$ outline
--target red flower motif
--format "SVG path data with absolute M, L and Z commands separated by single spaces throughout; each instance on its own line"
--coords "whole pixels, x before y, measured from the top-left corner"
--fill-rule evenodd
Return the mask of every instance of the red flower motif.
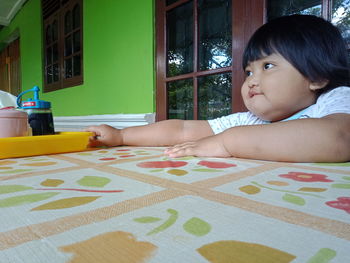
M 324 203 L 327 205 L 334 208 L 343 210 L 350 214 L 350 197 L 340 197 L 336 199 L 339 201 L 331 201 Z
M 317 174 L 301 172 L 290 172 L 287 174 L 281 174 L 278 176 L 285 178 L 291 179 L 296 181 L 307 182 L 332 182 L 334 181 L 326 178 L 328 176 L 321 174 Z
M 146 162 L 142 162 L 137 164 L 138 167 L 145 168 L 176 168 L 181 167 L 187 165 L 187 162 L 181 161 L 150 161 Z
M 205 166 L 209 168 L 225 168 L 236 167 L 237 165 L 229 163 L 223 162 L 209 161 L 205 161 L 203 160 L 197 163 L 200 165 Z

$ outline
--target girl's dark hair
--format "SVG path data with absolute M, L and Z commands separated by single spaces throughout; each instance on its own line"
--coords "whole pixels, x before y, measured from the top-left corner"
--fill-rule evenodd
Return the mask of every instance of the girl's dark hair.
M 308 15 L 292 15 L 277 18 L 261 26 L 252 36 L 247 45 L 243 55 L 243 69 L 245 69 L 249 63 L 275 53 L 280 54 L 300 72 L 305 77 L 313 82 L 320 82 L 328 80 L 327 86 L 320 91 L 324 92 L 340 86 L 349 86 L 349 68 L 347 60 L 347 53 L 344 41 L 338 29 L 329 22 L 319 17 Z

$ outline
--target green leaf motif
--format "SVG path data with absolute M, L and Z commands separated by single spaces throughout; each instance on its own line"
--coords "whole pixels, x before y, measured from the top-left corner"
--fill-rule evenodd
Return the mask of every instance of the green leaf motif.
M 32 171 L 32 169 L 17 169 L 13 170 L 7 170 L 9 171 L 0 172 L 0 174 L 12 174 L 16 173 L 27 172 Z
M 187 156 L 183 157 L 175 158 L 177 160 L 191 160 L 197 158 L 193 156 Z
M 161 220 L 161 218 L 148 216 L 149 217 L 145 217 L 135 218 L 134 221 L 140 223 L 151 223 L 156 222 Z
M 170 215 L 168 219 L 162 224 L 154 229 L 148 233 L 146 234 L 149 235 L 150 235 L 158 233 L 162 231 L 163 231 L 171 226 L 175 223 L 178 218 L 178 212 L 176 210 L 172 209 L 168 209 L 167 211 Z
M 150 172 L 160 172 L 165 170 L 163 169 L 152 169 L 154 170 L 150 170 Z
M 203 236 L 207 234 L 211 231 L 211 225 L 206 222 L 196 217 L 194 217 L 190 219 L 183 225 L 184 230 L 189 233 L 196 236 Z
M 0 208 L 6 207 L 10 207 L 22 205 L 36 202 L 44 200 L 52 197 L 60 193 L 58 192 L 52 192 L 48 193 L 45 193 L 35 194 L 16 196 L 0 200 Z
M 197 169 L 192 169 L 192 171 L 201 172 L 221 172 L 221 170 L 213 169 L 199 168 Z
M 84 176 L 83 178 L 77 181 L 78 184 L 82 186 L 91 187 L 103 187 L 108 184 L 111 180 L 109 178 L 97 176 Z
M 336 252 L 334 250 L 327 248 L 321 248 L 314 256 L 307 261 L 307 263 L 327 263 L 331 262 L 332 259 L 336 256 Z
M 327 190 L 327 188 L 323 188 L 307 187 L 300 187 L 302 188 L 298 189 L 298 191 L 307 192 L 323 192 Z
M 302 206 L 305 205 L 305 200 L 301 197 L 295 195 L 289 194 L 285 194 L 282 198 L 284 201 L 294 204 Z
M 20 185 L 1 185 L 0 188 L 0 194 L 4 194 L 16 192 L 23 191 L 31 189 L 33 189 L 33 187 L 31 187 Z
M 347 163 L 314 163 L 314 165 L 325 166 L 337 166 L 344 167 L 348 167 L 350 166 L 350 162 L 345 162 Z
M 350 176 L 346 176 L 342 177 L 342 179 L 346 180 L 350 180 Z
M 332 184 L 331 187 L 341 189 L 350 189 L 350 184 L 348 183 L 344 184 Z
M 31 209 L 32 211 L 39 210 L 52 210 L 69 208 L 83 205 L 94 201 L 100 197 L 101 196 L 86 196 L 84 197 L 75 197 L 62 199 L 53 201 Z

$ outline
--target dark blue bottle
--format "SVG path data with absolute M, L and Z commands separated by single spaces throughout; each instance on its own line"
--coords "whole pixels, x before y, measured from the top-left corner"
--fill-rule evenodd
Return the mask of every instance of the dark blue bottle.
M 40 90 L 38 86 L 34 86 L 33 88 L 23 92 L 19 94 L 17 100 L 17 104 L 23 111 L 27 112 L 28 116 L 28 120 L 29 124 L 32 129 L 32 133 L 35 137 L 35 135 L 50 135 L 55 134 L 54 127 L 53 118 L 51 108 L 51 103 L 46 101 L 40 100 L 39 97 L 39 92 Z M 21 98 L 24 94 L 29 92 L 34 92 L 34 99 L 29 99 L 26 101 L 21 102 Z

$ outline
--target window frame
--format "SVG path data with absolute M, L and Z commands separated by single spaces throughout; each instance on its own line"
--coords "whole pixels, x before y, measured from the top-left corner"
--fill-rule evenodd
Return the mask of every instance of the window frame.
M 43 92 L 49 92 L 83 84 L 84 79 L 83 60 L 83 0 L 60 0 L 58 6 L 52 13 L 44 17 L 44 9 L 43 10 L 43 26 L 42 31 L 43 41 L 43 77 L 44 83 Z M 58 47 L 58 74 L 59 78 L 57 82 L 48 83 L 47 74 L 48 76 L 47 67 L 47 48 L 53 43 L 47 44 L 46 40 L 47 28 L 50 24 L 51 26 L 56 19 L 58 26 L 58 37 L 57 41 Z M 73 35 L 72 31 L 73 32 L 80 31 L 80 48 L 79 52 L 73 53 L 69 56 L 65 56 L 65 33 L 64 29 L 65 23 L 65 14 L 69 11 L 73 12 L 76 5 L 79 5 L 79 27 L 67 33 L 67 37 L 69 34 Z M 73 55 L 80 55 L 80 75 L 75 76 L 68 78 L 65 77 L 65 58 L 70 57 L 73 59 Z M 44 2 L 45 0 L 42 0 L 42 8 L 44 8 Z M 46 0 L 48 2 L 52 2 L 52 0 Z M 52 60 L 52 65 L 54 64 Z
M 240 95 L 240 87 L 244 80 L 244 74 L 241 66 L 242 62 L 242 55 L 244 47 L 250 36 L 264 21 L 264 13 L 265 0 L 254 0 L 238 1 L 232 0 L 232 53 L 232 65 L 228 67 L 200 71 L 198 67 L 198 41 L 199 37 L 197 8 L 194 9 L 194 26 L 193 30 L 194 36 L 194 50 L 193 56 L 194 68 L 193 72 L 171 77 L 166 77 L 166 60 L 167 56 L 166 52 L 166 12 L 188 2 L 192 1 L 196 8 L 198 1 L 199 0 L 180 0 L 170 5 L 166 6 L 165 0 L 156 0 L 156 91 L 156 120 L 158 121 L 167 119 L 167 83 L 177 80 L 181 80 L 191 78 L 193 79 L 193 102 L 194 110 L 193 115 L 195 120 L 198 119 L 198 78 L 215 74 L 224 73 L 232 73 L 232 97 L 231 101 L 232 107 L 232 112 L 242 111 L 246 110 Z M 251 14 L 247 20 L 248 10 Z

